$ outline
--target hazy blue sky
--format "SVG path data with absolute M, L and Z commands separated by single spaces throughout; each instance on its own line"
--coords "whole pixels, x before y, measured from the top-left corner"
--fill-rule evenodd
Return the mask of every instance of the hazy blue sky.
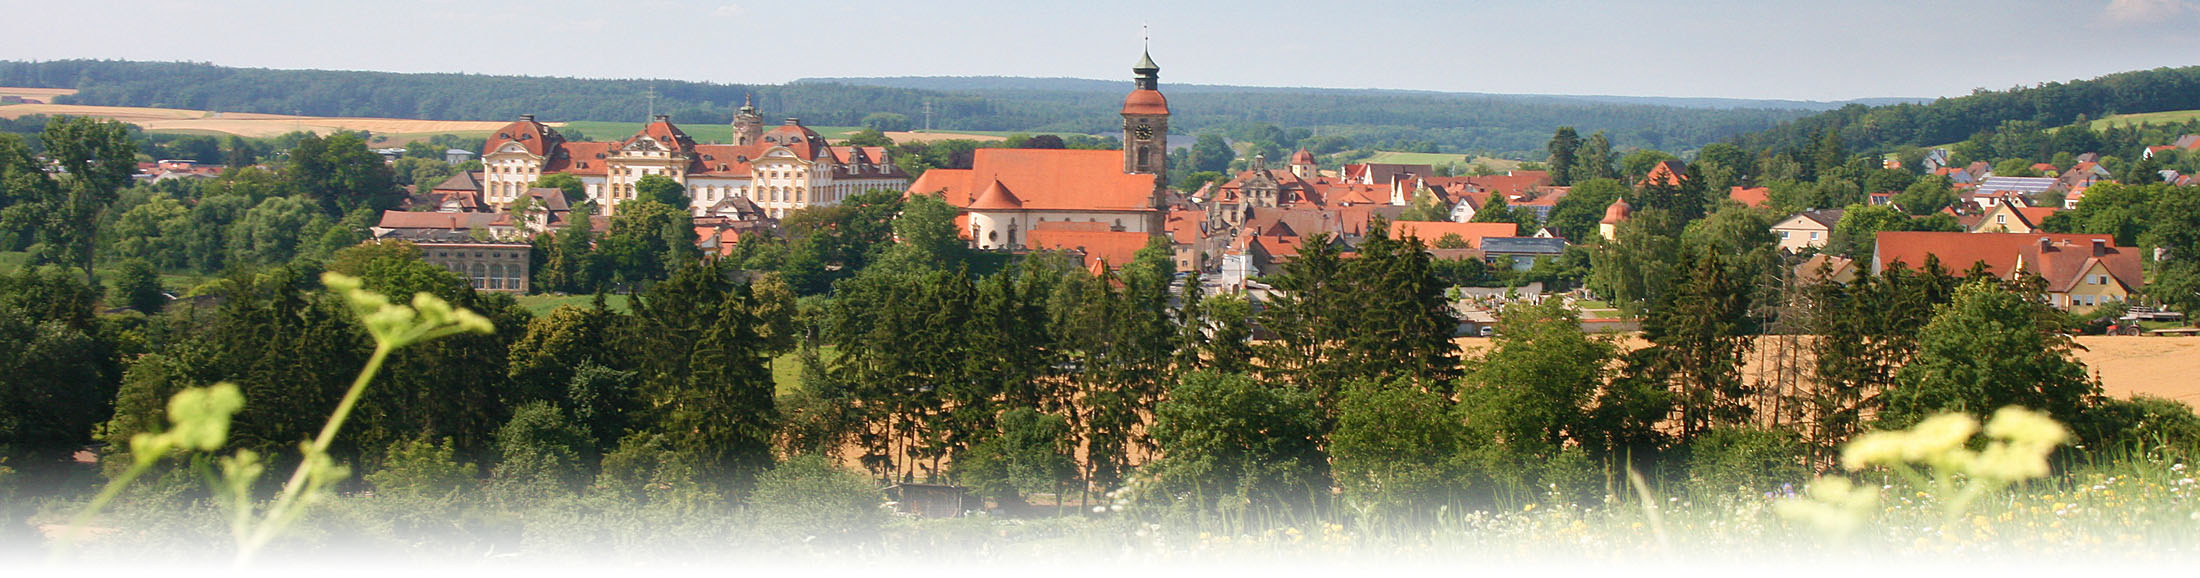
M 2129 70 L 2200 63 L 2200 0 L 2005 0 L 1784 2 L 1757 0 L 1262 1 L 1256 2 L 1005 0 L 887 1 L 865 0 L 384 0 L 349 2 L 255 0 L 0 0 L 14 20 L 0 40 L 0 59 L 102 58 L 205 61 L 234 66 L 679 79 L 749 84 L 834 76 L 984 75 L 1125 78 L 1138 53 L 1140 23 L 1151 23 L 1153 53 L 1167 83 L 1415 89 L 1480 92 L 1777 98 L 1824 100 L 1885 96 L 1943 96 Z

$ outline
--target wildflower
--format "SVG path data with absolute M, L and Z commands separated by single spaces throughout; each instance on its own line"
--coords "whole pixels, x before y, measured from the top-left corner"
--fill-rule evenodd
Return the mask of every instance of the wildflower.
M 2068 439 L 2070 433 L 2063 426 L 2044 414 L 2019 407 L 2012 406 L 1999 409 L 1985 427 L 1986 436 L 2008 441 L 2014 444 L 2051 447 L 2059 445 Z

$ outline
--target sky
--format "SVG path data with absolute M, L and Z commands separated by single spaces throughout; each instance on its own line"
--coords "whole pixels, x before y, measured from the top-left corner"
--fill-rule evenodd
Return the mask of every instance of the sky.
M 384 0 L 340 2 L 315 0 L 0 0 L 6 14 L 38 14 L 39 27 L 19 18 L 0 39 L 0 60 L 49 60 L 83 58 L 209 62 L 227 66 L 667 79 L 750 84 L 779 83 L 802 78 L 877 76 L 1007 76 L 1127 79 L 1146 30 L 1164 83 L 1403 89 L 1465 92 L 1837 100 L 1878 97 L 1936 97 L 2200 62 L 2200 0 L 1843 0 L 1804 3 L 1769 0 L 1270 0 L 1259 2 L 1036 0 Z

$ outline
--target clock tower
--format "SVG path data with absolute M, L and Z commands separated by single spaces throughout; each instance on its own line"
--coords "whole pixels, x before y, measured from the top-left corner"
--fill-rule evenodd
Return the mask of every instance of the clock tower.
M 1127 95 L 1121 114 L 1123 118 L 1123 134 L 1124 172 L 1132 174 L 1154 174 L 1157 191 L 1165 187 L 1167 178 L 1167 144 L 1169 111 L 1166 99 L 1158 90 L 1158 67 L 1147 53 L 1134 67 L 1134 90 Z

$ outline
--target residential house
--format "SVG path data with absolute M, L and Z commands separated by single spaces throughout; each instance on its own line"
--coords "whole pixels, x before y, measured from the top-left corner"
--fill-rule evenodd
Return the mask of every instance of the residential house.
M 1806 285 L 1827 281 L 1845 285 L 1854 282 L 1858 273 L 1858 268 L 1852 259 L 1835 255 L 1821 253 L 1813 256 L 1795 267 L 1792 272 L 1799 283 Z
M 2039 275 L 2046 283 L 2045 296 L 2052 307 L 2082 314 L 2110 302 L 2128 300 L 2131 294 L 2139 292 L 2144 284 L 2140 252 L 2136 247 L 2117 247 L 2110 235 L 1990 233 L 1882 232 L 1877 234 L 1871 272 L 1877 274 L 1895 265 L 1919 267 L 1930 257 L 1936 258 L 1945 270 L 1961 272 L 1981 263 L 1990 274 L 2012 279 L 2024 274 Z
M 1797 253 L 1809 248 L 1816 248 L 1824 246 L 1845 211 L 1839 209 L 1828 209 L 1802 212 L 1787 218 L 1774 225 L 1771 230 L 1778 239 L 1777 244 L 1779 248 L 1791 253 Z
M 1768 206 L 1770 191 L 1769 187 L 1755 187 L 1747 188 L 1739 186 L 1730 187 L 1728 198 L 1749 208 L 1761 209 Z
M 1562 254 L 1567 246 L 1566 240 L 1554 238 L 1524 237 L 1484 237 L 1479 247 L 1486 261 L 1494 266 L 1509 266 L 1516 271 L 1530 270 L 1537 258 L 1556 258 Z
M 1492 237 L 1516 237 L 1519 232 L 1517 224 L 1481 222 L 1475 223 L 1401 221 L 1390 224 L 1390 238 L 1401 239 L 1411 236 L 1418 237 L 1428 248 L 1436 248 L 1437 243 L 1448 235 L 1457 235 L 1468 245 L 1464 248 L 1480 248 L 1484 239 Z
M 2056 207 L 2036 207 L 2018 206 L 2004 203 L 1987 210 L 1982 219 L 1969 230 L 1973 233 L 2031 233 L 2037 231 L 2044 220 L 2058 211 Z
M 1667 186 L 1679 186 L 1686 177 L 1686 165 L 1680 161 L 1671 160 L 1660 162 L 1652 168 L 1641 182 L 1641 186 L 1647 186 L 1654 183 L 1661 183 Z

